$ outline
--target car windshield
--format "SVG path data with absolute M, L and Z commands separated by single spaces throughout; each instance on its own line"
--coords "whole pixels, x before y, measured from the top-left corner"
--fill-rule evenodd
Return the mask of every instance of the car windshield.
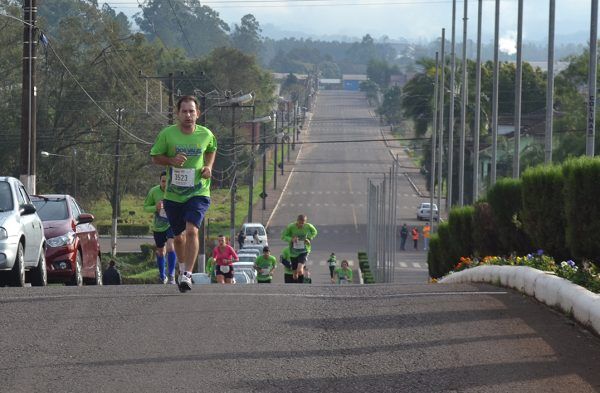
M 263 236 L 265 235 L 265 231 L 264 228 L 260 227 L 246 227 L 245 231 L 247 236 L 253 236 L 254 232 L 257 231 L 259 236 Z
M 13 202 L 11 190 L 9 183 L 3 180 L 0 184 L 0 212 L 4 211 L 13 210 Z
M 68 218 L 67 203 L 65 199 L 34 199 L 33 202 L 37 210 L 37 212 L 41 220 L 43 221 L 64 220 Z

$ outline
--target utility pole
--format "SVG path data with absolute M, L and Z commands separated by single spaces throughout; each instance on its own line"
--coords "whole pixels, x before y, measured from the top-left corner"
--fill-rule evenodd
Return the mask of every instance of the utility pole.
M 465 142 L 466 136 L 467 96 L 468 92 L 467 87 L 467 57 L 466 53 L 467 41 L 468 2 L 469 1 L 465 0 L 464 3 L 463 30 L 462 57 L 462 73 L 461 116 L 461 130 L 459 146 L 459 189 L 458 204 L 461 208 L 464 204 L 464 185 L 465 163 Z
M 523 0 L 518 0 L 518 18 L 517 41 L 516 73 L 515 78 L 515 96 L 514 141 L 513 174 L 513 178 L 517 179 L 520 175 L 520 142 L 521 120 L 522 81 L 522 40 L 523 18 Z
M 293 116 L 294 114 L 293 127 L 292 146 L 292 150 L 295 150 L 296 139 L 297 133 L 297 114 L 298 102 L 296 101 L 294 101 L 294 105 Z
M 277 111 L 275 111 L 274 128 L 275 126 L 274 145 L 274 159 L 273 164 L 274 162 L 273 169 L 274 167 L 273 176 L 273 189 L 275 190 L 277 187 L 277 178 L 278 148 L 277 133 L 278 129 L 277 124 L 278 124 L 277 119 Z
M 72 150 L 72 156 L 71 160 L 72 160 L 73 181 L 73 196 L 76 200 L 77 198 L 77 169 L 76 171 L 77 164 L 77 151 L 75 147 L 73 147 Z
M 548 49 L 548 62 L 546 102 L 546 115 L 545 150 L 545 164 L 550 164 L 552 161 L 552 153 L 553 143 L 552 139 L 553 135 L 553 110 L 554 88 L 554 42 L 555 20 L 555 0 L 550 0 L 549 9 L 549 26 Z
M 205 215 L 202 221 L 199 230 L 199 248 L 197 270 L 200 274 L 205 272 L 206 254 L 206 238 L 208 234 L 206 223 L 207 219 Z M 204 126 L 206 125 L 206 97 L 204 94 L 199 97 L 200 107 L 200 124 Z
M 473 148 L 474 152 L 473 155 L 474 159 L 473 170 L 473 203 L 477 202 L 479 187 L 479 155 L 480 133 L 481 99 L 481 53 L 482 19 L 482 0 L 478 0 L 477 50 L 476 71 L 476 75 L 475 122 L 473 134 L 474 134 L 474 144 Z
M 36 38 L 37 0 L 24 0 L 24 4 L 23 8 L 24 14 L 23 50 L 22 57 L 22 88 L 21 121 L 20 164 L 20 179 L 29 193 L 36 194 L 36 94 L 36 75 L 35 70 L 36 48 Z
M 175 82 L 173 73 L 168 73 L 169 91 L 168 112 L 168 116 L 169 124 L 174 124 L 174 94 L 175 86 L 174 84 Z
M 256 142 L 256 124 L 255 119 L 256 109 L 254 105 L 252 107 L 252 119 L 251 142 L 251 152 L 250 171 L 249 182 L 248 211 L 247 222 L 253 222 L 253 204 L 254 182 L 255 160 L 255 154 L 256 150 L 255 146 Z
M 292 103 L 290 102 L 286 102 L 287 122 L 287 160 L 288 164 L 290 161 L 291 150 L 291 146 L 292 138 L 290 138 L 290 132 L 293 134 L 295 133 L 295 130 L 293 129 L 290 131 L 290 122 L 291 124 L 290 117 L 291 113 L 290 112 L 290 108 L 289 103 Z
M 117 108 L 117 133 L 115 151 L 114 176 L 113 181 L 113 197 L 112 206 L 113 204 L 112 221 L 111 246 L 111 256 L 115 258 L 117 250 L 117 223 L 120 209 L 119 186 L 120 188 L 119 179 L 120 149 L 121 125 L 123 108 Z
M 437 123 L 438 111 L 437 105 L 438 103 L 439 67 L 439 54 L 436 50 L 435 57 L 435 74 L 434 93 L 433 108 L 432 125 L 431 148 L 430 177 L 430 215 L 429 219 L 431 227 L 433 224 L 433 207 L 435 195 L 435 170 L 436 148 Z
M 439 119 L 438 123 L 439 133 L 438 162 L 437 160 L 438 168 L 438 193 L 437 197 L 438 213 L 438 217 L 440 217 L 442 211 L 441 200 L 441 196 L 443 188 L 442 180 L 443 166 L 443 148 L 444 112 L 445 81 L 445 28 L 442 28 L 441 57 L 441 72 L 439 88 L 438 87 L 439 95 Z M 431 228 L 434 228 L 432 222 Z
M 456 13 L 456 0 L 453 0 L 452 9 L 451 49 L 451 69 L 450 92 L 449 115 L 448 147 L 448 164 L 447 187 L 447 191 L 446 210 L 449 211 L 452 206 L 453 198 L 453 162 L 454 144 L 453 140 L 454 134 L 454 117 L 455 95 L 456 64 L 455 47 L 455 35 Z
M 498 127 L 498 98 L 499 76 L 499 24 L 500 4 L 500 0 L 496 0 L 495 11 L 495 21 L 494 44 L 493 75 L 492 113 L 492 162 L 490 176 L 490 186 L 492 186 L 496 183 L 497 155 Z
M 265 211 L 266 209 L 266 201 L 267 195 L 266 191 L 267 169 L 266 143 L 266 127 L 263 125 L 261 125 L 262 135 L 261 141 L 263 146 L 262 151 L 262 192 L 261 196 L 262 200 L 262 210 Z
M 597 62 L 597 36 L 598 14 L 598 0 L 592 0 L 591 9 L 590 45 L 589 71 L 588 90 L 588 113 L 587 120 L 586 143 L 586 156 L 594 156 L 595 142 L 595 128 L 596 92 Z
M 235 238 L 235 217 L 236 197 L 237 191 L 236 187 L 237 181 L 237 161 L 236 146 L 235 113 L 236 105 L 231 106 L 232 110 L 231 126 L 232 140 L 233 169 L 233 173 L 230 196 L 230 240 L 233 242 Z
M 283 109 L 281 112 L 281 135 L 282 133 L 281 142 L 281 156 L 282 154 L 281 161 L 281 167 L 280 165 L 281 171 L 281 176 L 284 176 L 284 156 L 285 148 L 284 143 L 285 145 L 284 136 L 284 129 L 285 115 Z

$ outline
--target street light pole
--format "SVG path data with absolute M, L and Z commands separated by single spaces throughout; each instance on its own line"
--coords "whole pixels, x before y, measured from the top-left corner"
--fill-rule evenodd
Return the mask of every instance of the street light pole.
M 119 206 L 119 173 L 120 151 L 121 124 L 123 108 L 117 108 L 117 134 L 115 152 L 114 178 L 113 181 L 113 199 L 112 203 L 113 207 L 112 216 L 111 249 L 111 256 L 115 258 L 117 250 L 117 222 L 120 209 Z
M 36 194 L 36 85 L 35 61 L 36 57 L 36 32 L 37 0 L 25 0 L 23 10 L 24 25 L 22 59 L 22 86 L 21 109 L 21 127 L 20 150 L 20 179 L 29 193 Z
M 253 204 L 254 182 L 255 160 L 256 127 L 255 119 L 256 109 L 254 104 L 252 107 L 252 119 L 251 142 L 252 140 L 251 147 L 250 176 L 249 177 L 248 213 L 247 222 L 253 222 Z
M 232 109 L 231 127 L 232 139 L 233 171 L 233 175 L 232 180 L 230 196 L 230 242 L 235 238 L 235 214 L 236 200 L 237 166 L 237 158 L 235 140 L 236 142 L 235 121 L 235 112 L 236 106 L 233 104 Z

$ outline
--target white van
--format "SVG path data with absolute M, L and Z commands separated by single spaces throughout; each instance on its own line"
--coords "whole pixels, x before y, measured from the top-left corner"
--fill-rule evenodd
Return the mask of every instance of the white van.
M 242 226 L 242 230 L 246 236 L 244 244 L 248 245 L 253 244 L 251 245 L 268 246 L 268 240 L 266 231 L 264 227 L 261 223 L 244 223 Z M 258 241 L 255 240 L 254 235 L 256 231 Z

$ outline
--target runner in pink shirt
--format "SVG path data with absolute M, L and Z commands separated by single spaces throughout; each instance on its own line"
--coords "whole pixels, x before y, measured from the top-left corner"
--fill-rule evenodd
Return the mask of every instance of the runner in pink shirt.
M 224 284 L 224 283 L 231 284 L 233 277 L 233 262 L 239 260 L 239 259 L 235 251 L 231 246 L 227 244 L 227 239 L 222 235 L 218 235 L 218 246 L 213 249 L 213 257 L 216 261 L 215 272 L 217 283 Z

